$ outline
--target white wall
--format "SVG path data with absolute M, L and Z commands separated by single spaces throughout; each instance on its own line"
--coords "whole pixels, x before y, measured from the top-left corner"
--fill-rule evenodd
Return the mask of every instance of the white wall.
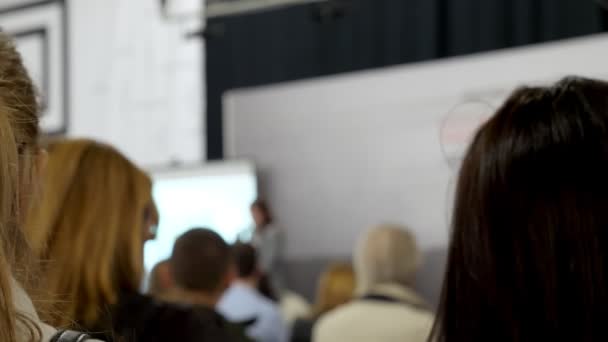
M 148 166 L 164 165 L 174 161 L 188 163 L 204 160 L 203 79 L 202 41 L 196 39 L 185 40 L 184 36 L 189 30 L 200 27 L 201 21 L 187 24 L 164 21 L 161 17 L 157 0 L 67 0 L 69 14 L 70 62 L 70 120 L 68 130 L 68 135 L 91 137 L 114 144 L 141 165 Z M 27 1 L 0 0 L 0 8 L 16 4 L 22 4 Z
M 515 86 L 525 83 L 553 80 L 572 73 L 607 79 L 608 35 L 595 37 L 428 63 L 417 64 L 259 88 L 233 91 L 225 96 L 225 143 L 227 156 L 252 159 L 258 167 L 262 182 L 260 192 L 265 193 L 274 208 L 276 218 L 287 234 L 288 286 L 309 294 L 313 278 L 328 260 L 349 257 L 357 237 L 370 226 L 384 221 L 407 224 L 418 237 L 425 259 L 417 278 L 417 289 L 433 305 L 438 302 L 449 235 L 449 215 L 454 182 L 460 159 L 471 134 Z
M 266 87 L 233 91 L 225 97 L 227 156 L 251 159 L 257 164 L 263 177 L 261 192 L 266 192 L 282 224 L 287 231 L 289 256 L 293 258 L 349 255 L 358 235 L 371 225 L 385 221 L 405 223 L 413 229 L 424 249 L 444 248 L 447 244 L 451 186 L 456 170 L 452 165 L 467 142 L 468 135 L 515 86 L 525 83 L 552 80 L 573 73 L 597 77 L 607 76 L 608 36 L 594 37 L 435 62 L 425 63 Z M 471 105 L 471 100 L 486 104 Z

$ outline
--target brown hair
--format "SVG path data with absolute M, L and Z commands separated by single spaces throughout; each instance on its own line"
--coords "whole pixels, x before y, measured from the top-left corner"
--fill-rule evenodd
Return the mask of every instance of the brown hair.
M 443 341 L 598 341 L 608 340 L 606 320 L 608 311 L 608 83 L 587 79 L 567 78 L 551 87 L 526 87 L 515 91 L 491 119 L 480 128 L 467 152 L 460 171 L 452 220 L 452 234 L 442 296 L 432 340 Z
M 355 274 L 352 265 L 337 263 L 329 266 L 323 273 L 320 278 L 318 285 L 315 306 L 313 312 L 314 317 L 318 317 L 348 302 L 353 298 L 356 286 Z
M 212 292 L 217 291 L 228 273 L 232 262 L 231 255 L 231 248 L 217 233 L 208 229 L 192 229 L 180 236 L 175 243 L 170 261 L 170 270 L 176 285 L 186 290 L 197 291 Z
M 49 144 L 49 161 L 43 184 L 44 195 L 38 205 L 33 208 L 27 228 L 34 250 L 42 259 L 49 260 L 41 277 L 41 285 L 53 295 L 57 301 L 50 311 L 57 312 L 60 316 L 48 315 L 46 319 L 57 326 L 69 326 L 73 321 L 90 329 L 100 320 L 100 311 L 117 302 L 120 291 L 138 291 L 143 271 L 143 242 L 147 227 L 144 227 L 146 208 L 154 208 L 151 195 L 151 182 L 150 177 L 112 147 L 89 140 L 60 140 Z
M 255 248 L 251 244 L 243 243 L 236 243 L 232 248 L 232 252 L 237 271 L 238 277 L 242 278 L 246 278 L 251 276 L 258 272 L 258 254 Z
M 24 67 L 22 60 L 13 43 L 6 35 L 0 33 L 0 206 L 0 327 L 0 341 L 15 341 L 24 328 L 28 339 L 32 341 L 38 340 L 41 334 L 39 328 L 16 309 L 13 300 L 12 277 L 15 276 L 20 283 L 27 288 L 32 276 L 28 255 L 28 246 L 20 228 L 23 212 L 27 210 L 28 200 L 34 189 L 33 177 L 36 173 L 34 157 L 38 152 L 37 140 L 39 132 L 38 125 L 38 105 L 33 84 Z M 20 340 L 25 336 L 19 336 Z
M 270 224 L 273 222 L 273 217 L 270 208 L 267 203 L 264 199 L 258 198 L 251 204 L 250 208 L 253 209 L 255 208 L 262 212 L 264 216 L 265 221 L 264 223 L 265 225 Z

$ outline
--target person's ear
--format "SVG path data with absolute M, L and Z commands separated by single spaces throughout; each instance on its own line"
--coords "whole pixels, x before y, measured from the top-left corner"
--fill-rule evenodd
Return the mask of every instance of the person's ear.
M 160 271 L 160 274 L 159 274 L 161 282 L 161 287 L 162 285 L 163 289 L 168 290 L 172 289 L 174 286 L 174 281 L 172 277 L 170 265 L 168 265 L 163 269 L 165 270 Z
M 232 265 L 228 267 L 228 272 L 227 270 L 226 275 L 224 281 L 225 288 L 227 288 L 231 286 L 236 280 L 237 278 L 237 274 L 236 267 L 233 265 Z

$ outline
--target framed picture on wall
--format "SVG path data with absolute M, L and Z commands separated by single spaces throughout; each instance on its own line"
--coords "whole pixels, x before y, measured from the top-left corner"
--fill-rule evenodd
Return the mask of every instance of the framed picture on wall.
M 17 47 L 32 78 L 39 91 L 41 108 L 41 127 L 44 133 L 51 134 L 65 134 L 67 130 L 69 114 L 68 33 L 68 26 L 66 0 L 33 1 L 35 2 L 13 1 L 15 5 L 7 7 L 0 7 L 0 29 L 14 37 Z

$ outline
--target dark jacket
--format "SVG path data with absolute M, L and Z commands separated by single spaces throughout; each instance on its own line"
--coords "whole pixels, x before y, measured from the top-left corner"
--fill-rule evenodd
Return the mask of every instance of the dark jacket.
M 249 341 L 240 328 L 229 323 L 213 309 L 160 302 L 150 297 L 139 294 L 123 295 L 118 304 L 108 309 L 97 328 L 89 329 L 94 337 L 110 342 L 165 342 L 169 341 L 184 342 L 204 342 L 213 341 L 244 342 Z
M 297 319 L 293 324 L 292 329 L 291 342 L 312 342 L 312 333 L 316 320 L 312 319 Z

